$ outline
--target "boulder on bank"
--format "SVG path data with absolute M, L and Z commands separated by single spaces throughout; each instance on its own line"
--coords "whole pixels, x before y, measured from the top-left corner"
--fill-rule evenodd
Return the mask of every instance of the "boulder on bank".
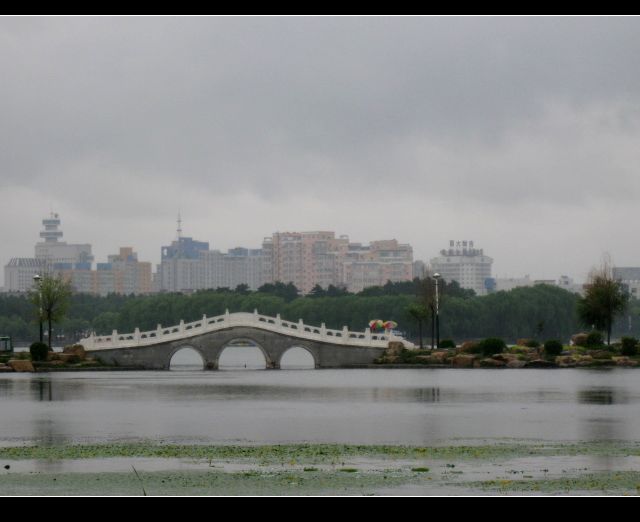
M 82 345 L 74 345 L 72 346 L 68 346 L 63 349 L 63 354 L 75 355 L 78 361 L 82 361 L 86 359 L 86 351 Z M 391 343 L 390 341 L 389 345 L 394 344 L 399 344 L 403 347 L 402 343 Z
M 415 359 L 421 363 L 419 364 L 434 365 L 443 365 L 449 363 L 446 359 L 449 353 L 445 352 L 434 352 L 429 354 L 416 356 Z
M 612 354 L 610 351 L 606 350 L 592 350 L 587 353 L 594 359 L 599 359 L 603 360 L 612 359 Z
M 479 366 L 482 368 L 505 368 L 507 363 L 503 360 L 499 360 L 494 357 L 490 358 L 483 359 L 479 361 Z
M 638 366 L 638 362 L 634 360 L 631 360 L 630 358 L 626 356 L 621 356 L 623 357 L 614 357 L 613 359 L 617 366 L 624 367 L 634 367 Z
M 611 359 L 595 359 L 586 366 L 595 367 L 607 367 L 616 366 L 616 362 Z
M 555 360 L 557 365 L 562 368 L 567 368 L 574 367 L 577 365 L 577 361 L 574 357 L 570 356 L 558 356 Z
M 445 359 L 449 356 L 448 352 L 444 351 L 437 351 L 435 352 L 434 352 L 430 355 L 433 361 L 438 364 L 442 364 L 445 363 Z
M 474 341 L 466 341 L 461 344 L 459 348 L 457 348 L 457 352 L 461 354 L 465 354 L 474 353 L 477 351 L 478 347 L 478 343 Z
M 12 371 L 15 371 L 10 367 L 4 364 L 0 364 L 0 373 L 14 372 Z
M 30 360 L 18 360 L 14 359 L 8 361 L 7 365 L 16 372 L 34 372 L 35 370 L 33 365 Z
M 537 360 L 530 361 L 525 364 L 525 368 L 557 368 L 557 364 L 555 362 L 549 361 L 542 359 L 535 359 Z
M 511 361 L 515 360 L 519 360 L 517 354 L 502 353 L 500 354 L 496 354 L 491 357 L 491 359 L 505 363 L 505 365 Z
M 508 362 L 506 365 L 507 368 L 516 369 L 524 368 L 525 367 L 527 363 L 524 361 L 515 359 Z
M 475 357 L 471 355 L 458 355 L 452 358 L 452 366 L 455 368 L 473 368 L 475 359 Z

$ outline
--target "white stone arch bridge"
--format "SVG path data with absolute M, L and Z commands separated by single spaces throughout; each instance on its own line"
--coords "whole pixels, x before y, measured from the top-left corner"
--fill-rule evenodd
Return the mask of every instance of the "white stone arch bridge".
M 91 336 L 80 341 L 88 353 L 106 364 L 157 370 L 169 370 L 172 356 L 183 348 L 191 348 L 201 355 L 206 369 L 216 370 L 219 366 L 219 359 L 223 350 L 233 342 L 239 340 L 250 341 L 260 348 L 266 360 L 267 368 L 279 369 L 282 358 L 289 349 L 298 347 L 306 350 L 313 356 L 315 368 L 338 368 L 359 367 L 371 364 L 386 351 L 390 342 L 402 342 L 406 348 L 413 348 L 413 344 L 390 333 L 374 333 L 367 329 L 360 331 L 349 331 L 346 326 L 339 330 L 327 329 L 323 323 L 320 327 L 305 324 L 302 320 L 295 322 L 282 320 L 279 315 L 275 317 L 260 315 L 257 310 L 252 313 L 228 313 L 213 317 L 203 316 L 200 320 L 168 327 L 159 326 L 154 330 L 141 332 L 137 328 L 133 333 L 123 334 L 116 331 L 106 336 Z

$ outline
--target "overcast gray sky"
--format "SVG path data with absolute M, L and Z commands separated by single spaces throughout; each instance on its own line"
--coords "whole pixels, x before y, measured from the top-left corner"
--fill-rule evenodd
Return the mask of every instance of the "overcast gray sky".
M 325 229 L 348 235 L 355 241 L 394 238 L 413 245 L 416 259 L 430 259 L 452 239 L 471 239 L 494 258 L 494 275 L 555 278 L 564 273 L 581 280 L 606 251 L 617 265 L 640 265 L 638 242 L 638 198 L 640 194 L 640 18 L 22 18 L 0 17 L 0 142 L 1 218 L 0 264 L 16 256 L 32 257 L 42 218 L 52 209 L 61 215 L 66 241 L 92 243 L 99 262 L 122 246 L 133 246 L 144 260 L 159 262 L 160 246 L 174 240 L 178 210 L 182 213 L 184 234 L 210 242 L 213 248 L 256 247 L 273 231 Z

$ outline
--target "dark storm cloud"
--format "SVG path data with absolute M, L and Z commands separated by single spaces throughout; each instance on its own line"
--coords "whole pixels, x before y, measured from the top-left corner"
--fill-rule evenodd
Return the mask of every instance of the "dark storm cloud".
M 214 204 L 222 212 L 228 201 L 290 205 L 298 212 L 299 226 L 266 207 L 264 227 L 301 227 L 318 223 L 301 217 L 318 200 L 343 220 L 317 225 L 366 234 L 362 213 L 377 228 L 387 227 L 376 214 L 352 199 L 363 193 L 383 200 L 395 217 L 408 207 L 463 203 L 470 213 L 482 212 L 488 223 L 514 204 L 524 209 L 551 204 L 548 215 L 562 213 L 567 206 L 630 202 L 640 194 L 637 170 L 640 117 L 639 21 L 634 18 L 0 18 L 0 174 L 4 192 L 18 188 L 44 194 L 90 223 L 92 216 L 149 219 L 166 218 L 186 202 L 205 220 L 202 204 Z M 396 236 L 408 235 L 423 258 L 438 250 L 398 217 Z M 472 228 L 465 213 L 449 219 L 452 232 Z M 306 207 L 291 203 L 303 194 Z

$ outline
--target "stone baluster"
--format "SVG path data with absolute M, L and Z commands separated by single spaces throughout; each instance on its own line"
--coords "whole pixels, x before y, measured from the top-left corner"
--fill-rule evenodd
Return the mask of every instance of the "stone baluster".
M 118 332 L 117 330 L 113 330 L 112 333 L 112 346 L 116 347 L 119 343 L 118 342 Z
M 179 332 L 182 333 L 185 331 L 184 326 L 184 320 L 181 320 L 179 326 Z
M 321 323 L 320 332 L 320 334 L 323 338 L 327 336 L 327 330 L 325 324 L 326 323 Z
M 135 328 L 134 335 L 134 341 L 136 345 L 139 344 L 140 344 L 140 332 L 139 328 Z

